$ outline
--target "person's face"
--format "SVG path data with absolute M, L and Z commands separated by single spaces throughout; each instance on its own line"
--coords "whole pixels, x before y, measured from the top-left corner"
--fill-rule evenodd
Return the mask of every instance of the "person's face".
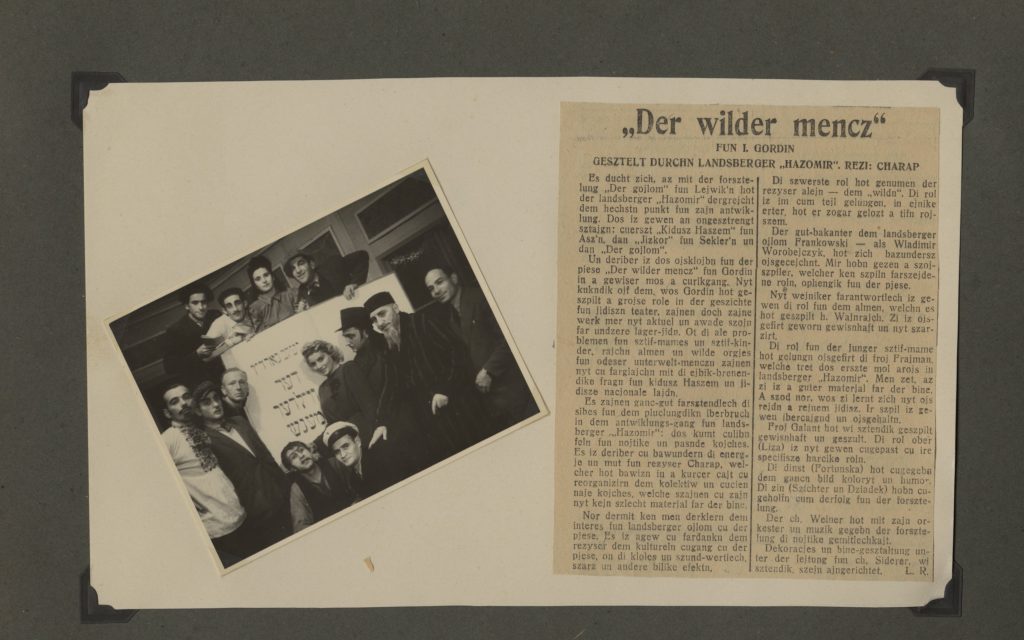
M 246 304 L 239 295 L 235 294 L 224 298 L 224 311 L 234 322 L 241 322 L 245 316 L 246 308 Z
M 286 458 L 291 468 L 296 471 L 303 472 L 310 470 L 314 466 L 314 461 L 308 448 L 296 446 L 286 454 Z
M 233 402 L 237 404 L 244 404 L 249 394 L 249 388 L 247 382 L 247 375 L 241 371 L 230 371 L 223 376 L 222 383 L 222 393 Z
M 376 331 L 383 333 L 389 329 L 396 326 L 398 313 L 395 304 L 389 304 L 380 307 L 371 313 L 371 320 Z
M 176 422 L 186 422 L 194 416 L 191 393 L 184 385 L 180 385 L 168 390 L 164 393 L 163 400 L 165 404 L 164 413 L 168 418 Z
M 358 352 L 368 338 L 367 332 L 354 327 L 351 327 L 346 329 L 341 333 L 348 347 L 353 351 Z
M 331 373 L 338 365 L 330 355 L 321 351 L 313 351 L 307 358 L 307 363 L 313 371 L 325 376 Z
M 336 458 L 347 467 L 353 467 L 358 463 L 361 457 L 361 448 L 358 436 L 354 438 L 350 435 L 346 435 L 335 441 L 332 445 L 332 449 Z
M 449 303 L 454 297 L 458 291 L 458 279 L 454 273 L 450 276 L 440 269 L 433 269 L 426 274 L 425 283 L 429 292 L 433 299 L 443 304 Z
M 207 311 L 208 305 L 205 294 L 201 293 L 194 293 L 190 295 L 186 305 L 187 314 L 197 321 L 202 321 L 205 317 Z
M 224 415 L 222 401 L 218 393 L 212 392 L 207 394 L 198 402 L 199 412 L 203 420 L 209 422 L 216 422 L 222 420 Z
M 292 261 L 292 276 L 301 284 L 306 284 L 311 278 L 315 270 L 315 261 L 300 257 Z
M 274 287 L 273 278 L 271 272 L 265 268 L 261 267 L 253 271 L 253 280 L 254 284 L 259 291 L 263 293 L 270 292 Z

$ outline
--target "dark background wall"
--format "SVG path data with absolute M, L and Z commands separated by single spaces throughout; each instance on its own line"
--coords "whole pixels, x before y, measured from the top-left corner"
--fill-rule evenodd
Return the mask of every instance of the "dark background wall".
M 246 271 L 249 258 L 259 255 L 270 261 L 278 288 L 296 287 L 298 283 L 286 275 L 286 262 L 300 252 L 309 253 L 329 274 L 331 268 L 340 268 L 341 256 L 364 250 L 369 256 L 367 283 L 395 271 L 391 260 L 423 246 L 440 244 L 457 252 L 464 264 L 465 260 L 426 173 L 418 171 L 304 226 L 241 258 L 225 263 L 223 267 L 197 278 L 213 292 L 210 309 L 220 311 L 219 296 L 229 288 L 241 288 L 250 302 L 256 297 Z M 145 398 L 169 380 L 163 361 L 166 351 L 164 334 L 168 327 L 179 320 L 186 313 L 176 291 L 152 301 L 113 321 L 110 327 Z M 415 308 L 420 308 L 431 300 L 424 286 L 415 277 L 408 283 L 399 272 L 399 277 Z
M 381 2 L 74 2 L 0 0 L 0 254 L 6 310 L 0 317 L 4 445 L 0 450 L 0 555 L 0 636 L 14 638 L 277 637 L 595 638 L 646 637 L 1013 638 L 1021 633 L 1014 619 L 1021 590 L 1023 520 L 1020 482 L 1022 381 L 1020 260 L 1024 128 L 1018 122 L 1024 5 L 1018 1 L 792 2 Z M 878 79 L 914 79 L 930 66 L 977 69 L 976 117 L 964 132 L 956 557 L 965 570 L 964 616 L 957 619 L 919 619 L 904 609 L 582 608 L 461 608 L 310 611 L 142 611 L 127 625 L 80 626 L 78 576 L 88 563 L 81 136 L 69 119 L 69 77 L 76 70 L 120 71 L 128 80 L 145 82 L 393 77 L 554 75 Z

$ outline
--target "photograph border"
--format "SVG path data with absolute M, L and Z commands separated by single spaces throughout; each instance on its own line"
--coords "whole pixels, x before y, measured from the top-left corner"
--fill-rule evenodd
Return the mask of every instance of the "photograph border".
M 361 500 L 225 568 L 195 508 L 188 509 L 190 518 L 199 533 L 221 577 L 240 569 L 314 531 L 318 530 L 359 509 L 466 456 L 550 415 L 550 410 L 526 364 L 482 273 L 472 249 L 452 210 L 447 198 L 427 158 L 361 191 L 361 194 L 325 212 L 300 221 L 288 232 L 277 238 L 272 238 L 233 257 L 211 271 L 216 271 L 259 251 L 293 232 L 312 224 L 419 171 L 425 173 L 457 241 L 489 306 L 537 407 L 535 414 L 453 454 L 448 457 Z M 104 319 L 102 323 L 107 336 L 121 356 L 117 365 L 135 390 L 134 395 L 139 407 L 151 416 L 151 410 L 142 391 L 131 370 L 112 328 L 112 324 L 204 277 L 200 275 L 185 279 L 176 286 L 148 297 L 149 301 L 135 305 L 130 309 Z M 154 421 L 151 433 L 155 446 L 162 450 L 161 460 L 175 479 L 176 488 L 186 505 L 192 502 L 186 486 L 162 440 L 159 425 Z M 399 222 L 388 226 L 385 233 L 423 209 L 419 207 Z M 336 245 L 341 249 L 333 230 L 327 229 Z M 318 234 L 313 241 L 317 240 L 323 234 Z

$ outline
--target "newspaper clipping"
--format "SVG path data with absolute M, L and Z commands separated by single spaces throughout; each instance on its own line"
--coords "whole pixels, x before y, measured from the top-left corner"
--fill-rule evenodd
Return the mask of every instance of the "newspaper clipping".
M 557 434 L 554 566 L 557 573 L 583 575 L 802 578 L 930 582 L 934 571 L 935 385 L 937 360 L 939 109 L 917 108 L 562 103 L 560 174 Z

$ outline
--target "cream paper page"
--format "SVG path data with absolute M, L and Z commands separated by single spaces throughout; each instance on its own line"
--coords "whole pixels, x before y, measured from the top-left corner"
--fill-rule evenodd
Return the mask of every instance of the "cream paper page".
M 319 606 L 614 604 L 681 605 L 718 604 L 918 605 L 940 595 L 951 571 L 960 118 L 952 91 L 931 83 L 561 79 L 455 79 L 295 83 L 115 85 L 92 95 L 85 116 L 85 202 L 89 402 L 90 536 L 93 584 L 103 602 L 121 608 Z M 557 388 L 573 381 L 555 378 L 555 349 L 560 118 L 562 102 L 647 104 L 910 107 L 940 109 L 939 204 L 940 279 L 935 399 L 934 570 L 929 581 L 896 581 L 657 578 L 554 574 L 555 437 L 565 426 L 550 416 L 498 440 L 222 578 L 211 564 L 202 535 L 152 433 L 153 426 L 103 322 L 223 263 L 371 191 L 410 166 L 428 159 L 507 326 L 548 407 L 556 411 Z

